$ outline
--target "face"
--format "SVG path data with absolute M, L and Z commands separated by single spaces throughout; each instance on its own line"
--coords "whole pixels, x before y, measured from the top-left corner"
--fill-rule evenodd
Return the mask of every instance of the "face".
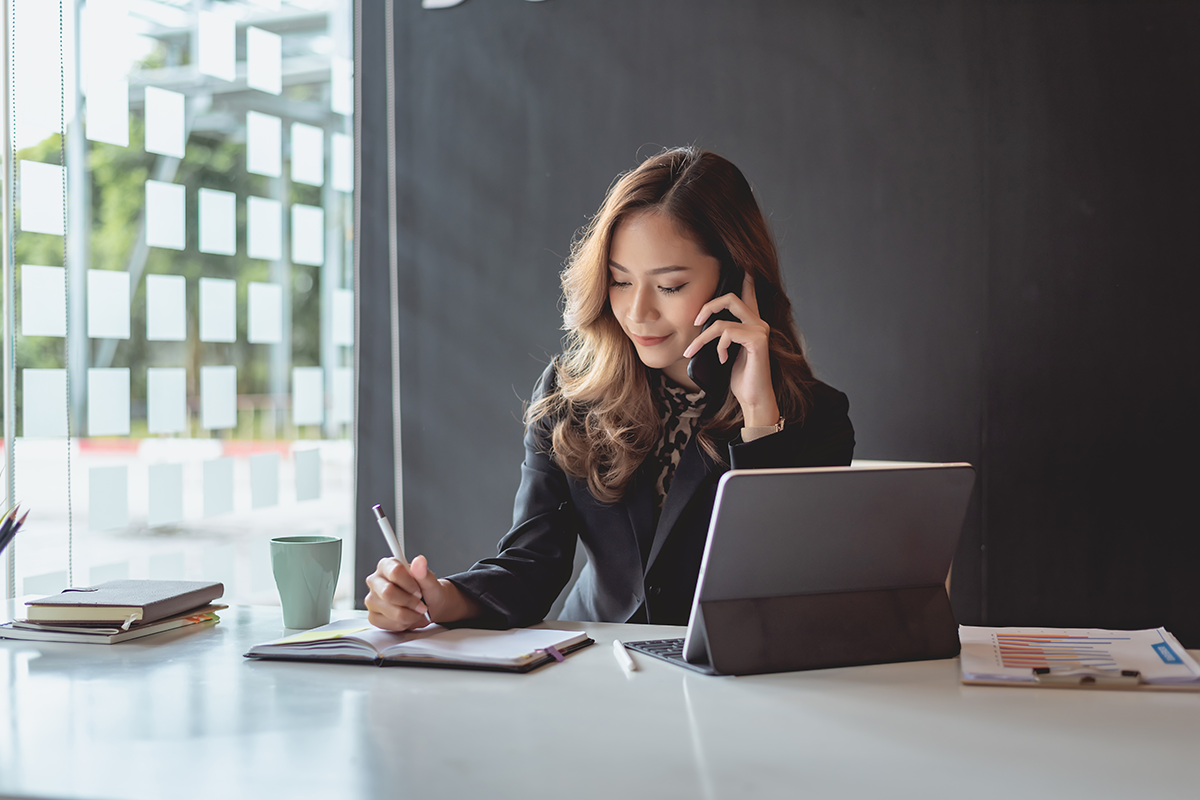
M 615 317 L 634 345 L 641 360 L 646 366 L 663 370 L 676 383 L 691 388 L 696 388 L 686 375 L 687 360 L 682 353 L 701 331 L 694 323 L 703 305 L 714 297 L 721 268 L 717 259 L 704 253 L 692 239 L 682 236 L 667 217 L 657 211 L 646 211 L 623 220 L 614 231 L 610 251 L 610 303 Z

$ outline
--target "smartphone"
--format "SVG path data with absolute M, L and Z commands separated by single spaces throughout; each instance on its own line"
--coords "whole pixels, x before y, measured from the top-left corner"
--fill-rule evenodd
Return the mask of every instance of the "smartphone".
M 719 337 L 706 344 L 690 359 L 687 370 L 689 378 L 703 390 L 709 398 L 722 397 L 728 388 L 734 363 L 740 352 L 741 346 L 733 342 L 728 349 L 728 358 L 724 364 L 720 363 L 718 351 Z M 714 298 L 733 293 L 739 297 L 744 278 L 742 270 L 734 267 L 724 267 Z M 707 330 L 716 320 L 741 321 L 727 309 L 723 309 L 706 320 L 701 330 Z

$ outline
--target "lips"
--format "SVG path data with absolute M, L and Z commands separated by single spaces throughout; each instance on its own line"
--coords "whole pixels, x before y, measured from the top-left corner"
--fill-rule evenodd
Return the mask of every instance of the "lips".
M 635 343 L 643 347 L 652 347 L 661 344 L 669 338 L 670 335 L 653 337 L 640 336 L 633 334 L 629 334 Z

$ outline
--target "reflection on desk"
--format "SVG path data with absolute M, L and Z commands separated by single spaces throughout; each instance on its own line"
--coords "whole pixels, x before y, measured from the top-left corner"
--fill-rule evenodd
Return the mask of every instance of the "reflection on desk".
M 586 629 L 599 644 L 529 675 L 425 669 L 248 661 L 241 656 L 250 646 L 283 634 L 278 608 L 233 607 L 211 629 L 175 631 L 111 647 L 0 641 L 0 796 L 123 798 L 414 797 L 418 798 L 683 797 L 687 798 L 916 796 L 929 797 L 1191 797 L 1200 783 L 1200 695 L 1148 695 L 1136 693 L 1030 692 L 959 685 L 957 660 L 885 665 L 739 678 L 706 677 L 637 655 L 639 671 L 627 676 L 612 657 L 611 640 L 680 636 L 680 627 L 553 623 L 555 627 Z

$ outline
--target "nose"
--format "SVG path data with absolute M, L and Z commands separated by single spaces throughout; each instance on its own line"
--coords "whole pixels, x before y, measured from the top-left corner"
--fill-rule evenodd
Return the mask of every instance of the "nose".
M 630 322 L 637 324 L 656 321 L 660 315 L 657 309 L 656 300 L 652 287 L 646 287 L 636 288 L 627 315 Z

